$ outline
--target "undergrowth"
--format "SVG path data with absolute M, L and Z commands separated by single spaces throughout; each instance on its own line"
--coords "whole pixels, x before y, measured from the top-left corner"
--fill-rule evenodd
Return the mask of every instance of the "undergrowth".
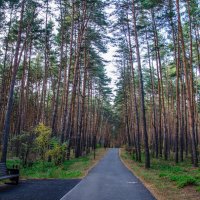
M 190 162 L 190 160 L 185 158 L 184 162 L 174 163 L 174 162 L 173 158 L 171 158 L 167 161 L 161 158 L 157 159 L 153 158 L 151 160 L 151 169 L 149 170 L 145 170 L 143 173 L 144 178 L 150 179 L 154 179 L 152 176 L 155 176 L 159 183 L 159 178 L 160 180 L 161 181 L 167 181 L 165 180 L 172 181 L 178 188 L 182 188 L 186 186 L 192 185 L 196 187 L 196 190 L 200 192 L 200 168 L 193 168 Z M 144 162 L 140 162 L 142 163 L 136 163 L 138 167 L 137 171 L 138 170 L 144 167 Z M 134 157 L 127 153 L 124 155 L 126 159 L 128 158 L 134 160 L 135 160 Z M 144 153 L 142 156 L 142 161 L 144 161 Z
M 42 178 L 46 179 L 51 178 L 58 178 L 62 179 L 69 178 L 80 178 L 84 176 L 86 172 L 94 162 L 92 153 L 88 155 L 83 157 L 77 158 L 72 158 L 71 160 L 65 161 L 60 165 L 55 165 L 54 162 L 50 162 L 44 161 L 46 162 L 39 161 L 35 162 L 28 166 L 22 166 L 22 162 L 18 159 L 11 159 L 7 161 L 7 165 L 10 169 L 13 165 L 18 165 L 20 169 L 20 177 L 23 178 Z M 103 150 L 98 148 L 97 153 L 98 154 L 102 154 Z

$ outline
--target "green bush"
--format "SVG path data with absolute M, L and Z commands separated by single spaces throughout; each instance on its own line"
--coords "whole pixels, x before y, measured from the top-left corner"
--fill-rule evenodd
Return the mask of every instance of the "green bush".
M 194 177 L 186 175 L 172 175 L 168 177 L 171 178 L 169 179 L 176 182 L 178 187 L 181 188 L 182 188 L 188 185 L 197 185 L 197 181 Z
M 29 158 L 30 152 L 31 154 L 34 150 L 35 146 L 34 147 L 34 143 L 36 136 L 36 135 L 33 131 L 27 132 L 23 131 L 21 134 L 16 136 L 12 138 L 11 142 L 12 152 L 15 152 L 15 156 L 20 158 L 21 162 L 22 160 L 22 165 L 26 165 L 29 159 L 30 162 L 32 160 Z
M 60 144 L 56 138 L 53 138 L 50 143 L 50 149 L 47 153 L 47 156 L 53 161 L 55 165 L 59 165 L 63 163 L 64 162 L 67 148 L 67 145 L 65 144 Z

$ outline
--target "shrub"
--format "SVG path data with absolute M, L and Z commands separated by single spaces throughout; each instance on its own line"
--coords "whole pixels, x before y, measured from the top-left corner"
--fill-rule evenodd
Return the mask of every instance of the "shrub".
M 53 138 L 50 143 L 50 147 L 51 149 L 47 152 L 47 156 L 51 158 L 53 161 L 55 165 L 59 165 L 63 163 L 65 158 L 67 146 L 66 144 L 60 144 L 56 138 Z
M 27 165 L 27 162 L 29 158 L 29 154 L 34 151 L 34 141 L 36 137 L 36 136 L 33 131 L 27 132 L 23 131 L 21 134 L 16 136 L 12 138 L 11 143 L 12 151 L 13 153 L 13 149 L 16 154 L 17 158 L 18 156 L 22 162 L 22 166 Z
M 185 175 L 171 175 L 170 178 L 171 180 L 176 182 L 179 188 L 182 188 L 188 185 L 196 185 L 197 183 L 197 181 L 194 177 Z
M 51 129 L 43 124 L 41 123 L 34 129 L 36 130 L 34 130 L 37 135 L 36 142 L 37 148 L 39 152 L 39 154 L 42 160 L 44 161 L 46 157 L 45 158 L 46 154 L 47 150 L 48 152 L 48 148 L 50 144 Z

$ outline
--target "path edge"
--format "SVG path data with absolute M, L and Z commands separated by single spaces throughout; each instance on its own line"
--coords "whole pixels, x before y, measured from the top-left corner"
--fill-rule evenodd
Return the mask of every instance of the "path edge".
M 140 177 L 134 172 L 134 170 L 125 163 L 121 156 L 121 149 L 120 147 L 118 152 L 119 156 L 119 157 L 124 166 L 135 176 L 137 177 L 137 178 L 147 189 L 156 200 L 162 200 L 159 195 L 155 192 L 155 189 L 153 189 Z
M 96 167 L 99 162 L 104 158 L 110 149 L 111 148 L 107 148 L 105 151 L 105 153 L 98 161 L 97 159 L 93 165 L 91 165 L 91 167 L 87 170 L 86 171 L 83 177 L 81 177 L 82 179 L 83 180 L 89 173 L 92 169 Z
M 107 149 L 105 153 L 102 157 L 103 158 L 101 158 L 96 162 L 86 171 L 85 176 L 84 175 L 80 182 L 76 185 L 63 196 L 60 200 L 65 200 L 65 196 L 66 198 L 67 196 L 68 195 L 77 187 L 81 184 L 81 182 L 85 179 L 92 169 L 96 167 L 100 161 L 104 158 L 110 149 L 109 147 L 108 151 Z

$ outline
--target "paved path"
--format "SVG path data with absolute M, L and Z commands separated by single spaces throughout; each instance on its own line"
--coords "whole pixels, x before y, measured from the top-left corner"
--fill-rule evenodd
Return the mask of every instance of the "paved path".
M 58 200 L 69 191 L 76 185 L 81 181 L 77 179 L 69 180 L 55 179 L 51 179 L 49 180 L 32 180 L 20 181 L 20 182 L 17 186 L 15 185 L 0 185 L 0 200 Z M 9 181 L 10 180 L 6 181 L 9 182 Z
M 111 149 L 103 159 L 99 163 L 96 167 L 91 170 L 87 177 L 82 180 L 82 181 L 63 197 L 61 200 L 156 200 L 151 194 L 137 178 L 124 166 L 119 157 L 118 153 L 118 149 Z

